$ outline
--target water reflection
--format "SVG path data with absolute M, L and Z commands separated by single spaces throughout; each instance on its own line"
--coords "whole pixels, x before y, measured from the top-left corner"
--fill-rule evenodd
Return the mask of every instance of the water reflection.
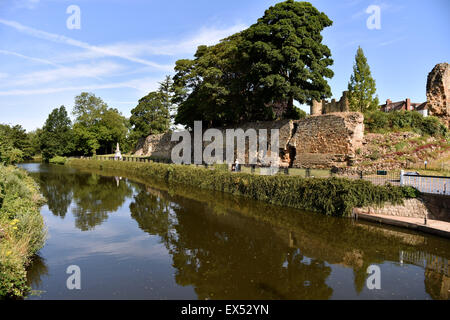
M 115 183 L 112 183 L 112 178 L 93 173 L 87 174 L 80 174 L 73 170 L 68 170 L 64 167 L 60 166 L 52 166 L 50 171 L 48 165 L 40 164 L 43 169 L 30 173 L 38 182 L 42 193 L 47 200 L 47 204 L 52 213 L 57 216 L 64 218 L 72 202 L 72 213 L 76 220 L 75 226 L 82 231 L 90 230 L 101 224 L 108 218 L 108 214 L 117 211 L 123 204 L 126 198 L 131 196 L 132 192 L 128 184 L 122 181 L 119 177 L 115 178 Z
M 132 216 L 146 232 L 160 236 L 173 258 L 173 265 L 177 270 L 175 277 L 178 284 L 184 286 L 193 285 L 199 299 L 281 299 L 329 299 L 333 291 L 325 282 L 332 269 L 321 260 L 313 259 L 304 264 L 305 258 L 299 249 L 291 248 L 266 225 L 260 224 L 255 230 L 255 222 L 236 215 L 221 216 L 221 220 L 211 214 L 207 207 L 200 202 L 182 197 L 174 196 L 148 188 L 147 191 L 141 191 L 130 206 Z
M 145 185 L 148 181 L 133 182 L 121 178 L 125 173 L 98 171 L 76 171 L 63 167 L 43 166 L 38 170 L 31 170 L 48 202 L 48 206 L 54 215 L 64 218 L 70 210 L 75 220 L 74 228 L 83 231 L 95 231 L 95 227 L 105 223 L 108 217 L 118 211 L 128 211 L 141 232 L 157 237 L 170 256 L 172 266 L 160 266 L 167 269 L 174 268 L 174 278 L 178 286 L 193 288 L 198 299 L 329 299 L 349 296 L 371 298 L 366 289 L 367 267 L 373 264 L 384 265 L 388 270 L 394 289 L 385 289 L 380 297 L 391 298 L 390 290 L 394 290 L 402 296 L 425 297 L 436 299 L 449 299 L 450 287 L 448 268 L 448 259 L 450 255 L 450 242 L 444 239 L 373 224 L 321 216 L 286 208 L 277 207 L 217 192 L 207 192 L 190 188 L 171 186 L 155 181 Z M 417 269 L 423 276 L 422 287 L 411 293 L 409 286 L 417 277 Z M 346 279 L 337 272 L 343 268 L 352 272 L 352 279 Z M 40 278 L 32 274 L 47 274 L 41 263 L 41 271 L 31 270 L 30 279 Z M 407 282 L 401 282 L 396 277 L 405 274 Z M 128 282 L 139 281 L 130 274 Z M 121 258 L 127 258 L 126 253 L 121 252 Z M 138 232 L 126 228 L 127 233 Z
M 35 255 L 32 259 L 30 266 L 27 270 L 27 285 L 30 286 L 35 287 L 39 287 L 42 283 L 42 278 L 47 275 L 48 275 L 48 267 L 45 261 L 45 259 L 38 255 Z

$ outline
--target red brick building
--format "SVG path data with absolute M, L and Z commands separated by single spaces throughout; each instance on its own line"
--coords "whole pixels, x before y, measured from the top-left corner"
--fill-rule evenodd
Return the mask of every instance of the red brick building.
M 392 101 L 388 99 L 385 104 L 380 106 L 380 110 L 384 112 L 399 111 L 416 111 L 420 113 L 424 116 L 428 116 L 428 113 L 427 102 L 419 103 L 412 103 L 410 99 L 408 97 L 406 100 L 397 102 L 392 102 Z

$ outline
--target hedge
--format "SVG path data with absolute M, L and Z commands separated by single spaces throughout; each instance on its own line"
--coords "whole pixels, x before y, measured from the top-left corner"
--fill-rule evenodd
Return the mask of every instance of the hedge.
M 267 202 L 271 204 L 295 208 L 337 216 L 351 216 L 352 208 L 378 205 L 381 206 L 385 203 L 402 204 L 404 199 L 417 197 L 418 192 L 410 187 L 400 187 L 388 185 L 382 186 L 375 185 L 368 181 L 362 180 L 353 180 L 342 178 L 300 178 L 296 176 L 266 176 L 244 173 L 235 173 L 219 170 L 212 170 L 199 167 L 169 164 L 87 160 L 75 159 L 69 159 L 66 164 L 73 167 L 82 168 L 107 169 L 120 170 L 129 175 L 141 178 L 162 180 L 170 185 L 179 184 L 209 190 L 219 191 Z
M 378 111 L 369 112 L 365 113 L 365 119 L 364 121 L 367 131 L 377 133 L 389 132 L 393 130 L 404 130 L 413 131 L 423 135 L 438 136 L 446 136 L 448 132 L 447 128 L 440 122 L 439 118 L 431 116 L 427 117 L 424 117 L 419 113 L 415 111 L 403 111 L 383 112 L 378 110 Z

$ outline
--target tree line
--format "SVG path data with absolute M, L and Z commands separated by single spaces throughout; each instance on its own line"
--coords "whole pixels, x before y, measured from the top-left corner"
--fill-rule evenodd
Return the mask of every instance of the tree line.
M 271 6 L 257 22 L 248 28 L 229 37 L 212 46 L 199 46 L 193 59 L 181 59 L 176 62 L 174 77 L 167 76 L 159 85 L 159 89 L 143 97 L 127 119 L 116 109 L 108 106 L 100 97 L 84 92 L 76 96 L 72 114 L 74 118 L 73 123 L 64 105 L 51 112 L 42 128 L 27 134 L 21 126 L 0 126 L 0 162 L 16 162 L 40 153 L 45 161 L 57 156 L 107 154 L 113 153 L 116 143 L 120 143 L 122 151 L 132 151 L 139 140 L 149 135 L 167 132 L 176 124 L 192 129 L 194 121 L 202 120 L 204 128 L 238 125 L 244 122 L 283 119 L 302 119 L 307 114 L 294 104 L 307 104 L 331 97 L 331 90 L 327 80 L 333 78 L 331 51 L 323 42 L 321 32 L 333 23 L 325 13 L 319 11 L 309 3 L 289 0 Z M 363 112 L 376 109 L 378 105 L 378 97 L 374 97 L 376 90 L 367 60 L 360 47 L 355 60 L 354 71 L 348 86 L 351 110 Z

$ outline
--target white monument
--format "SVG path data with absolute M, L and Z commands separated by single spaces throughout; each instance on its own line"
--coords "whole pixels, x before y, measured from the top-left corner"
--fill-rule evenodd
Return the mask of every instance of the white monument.
M 115 158 L 113 159 L 118 160 L 122 160 L 122 157 L 121 152 L 119 147 L 119 143 L 117 143 L 117 145 L 115 153 Z

